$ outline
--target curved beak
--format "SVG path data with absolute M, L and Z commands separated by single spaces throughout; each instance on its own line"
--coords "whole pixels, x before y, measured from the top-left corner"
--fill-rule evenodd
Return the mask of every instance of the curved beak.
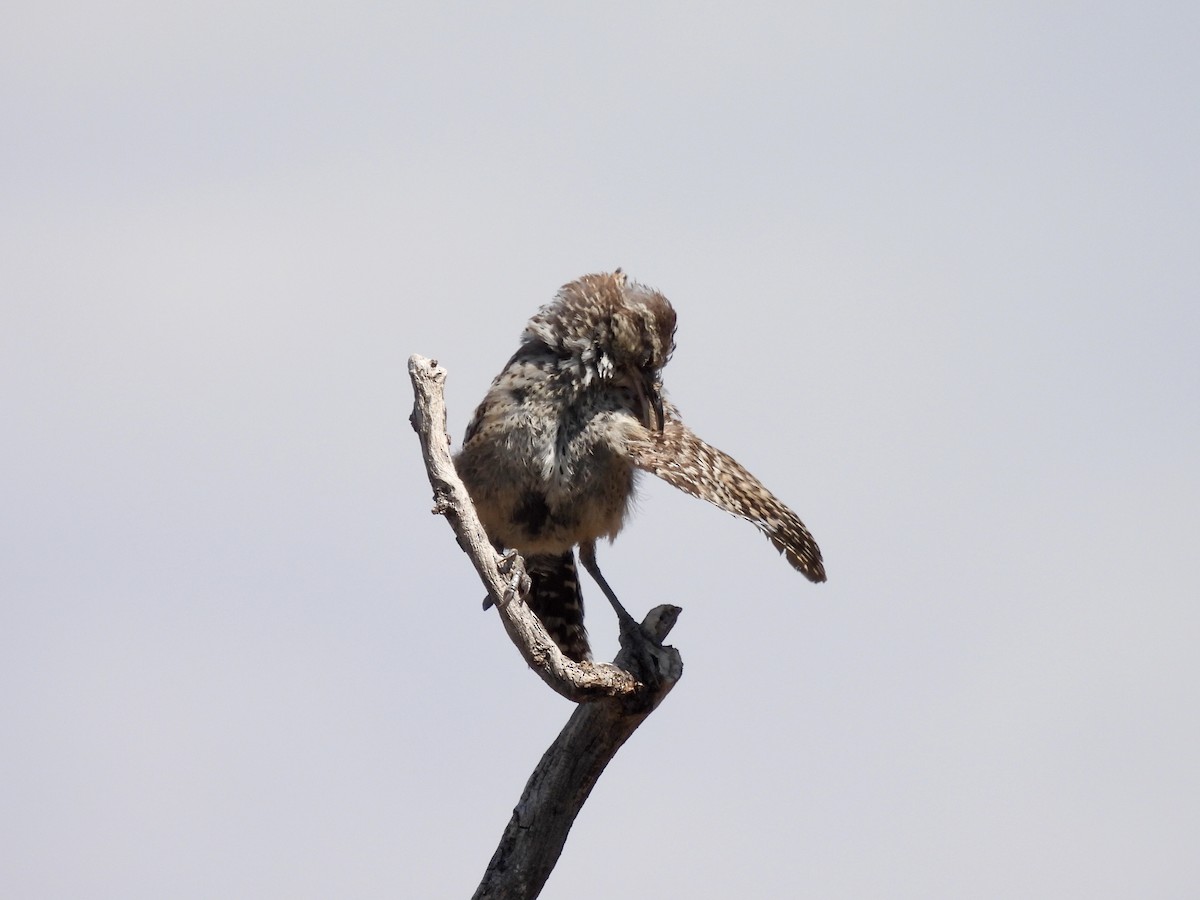
M 654 414 L 654 421 L 646 424 L 660 433 L 665 429 L 665 416 L 661 388 L 655 377 L 655 373 L 651 371 L 642 371 L 641 394 L 646 405 Z

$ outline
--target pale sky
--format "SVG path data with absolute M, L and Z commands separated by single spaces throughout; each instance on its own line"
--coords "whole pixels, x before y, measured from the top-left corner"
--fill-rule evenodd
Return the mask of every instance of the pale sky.
M 632 613 L 669 601 L 685 608 L 672 638 L 686 664 L 680 685 L 615 759 L 581 814 L 544 898 L 1192 898 L 1200 895 L 1200 574 L 1200 53 L 1200 8 L 1194 3 L 653 4 L 75 3 L 8 9 L 0 50 L 0 895 L 24 900 L 250 898 L 459 898 L 471 896 L 532 767 L 572 711 L 520 661 L 445 523 L 429 515 L 431 496 L 409 424 L 408 354 L 432 355 L 448 368 L 451 428 L 456 438 L 529 317 L 566 280 L 618 266 L 669 296 L 680 316 L 666 387 L 694 430 L 739 459 L 800 513 L 824 549 L 830 582 L 809 585 L 751 527 L 657 483 L 646 483 L 636 518 L 599 562 Z M 589 627 L 600 656 L 616 652 L 616 620 L 586 579 Z

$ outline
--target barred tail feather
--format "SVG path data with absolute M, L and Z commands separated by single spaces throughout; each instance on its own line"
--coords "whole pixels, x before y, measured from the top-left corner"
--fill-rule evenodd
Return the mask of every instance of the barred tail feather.
M 558 555 L 530 555 L 525 557 L 526 570 L 531 582 L 531 587 L 525 599 L 530 608 L 538 617 L 550 636 L 566 656 L 578 662 L 590 660 L 590 649 L 583 621 L 584 610 L 573 551 Z

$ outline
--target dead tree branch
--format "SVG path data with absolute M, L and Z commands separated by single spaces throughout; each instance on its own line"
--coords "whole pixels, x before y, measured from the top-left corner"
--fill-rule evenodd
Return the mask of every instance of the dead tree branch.
M 633 707 L 618 700 L 581 704 L 544 755 L 529 780 L 473 900 L 529 900 L 537 897 L 558 860 L 575 819 L 607 764 L 673 685 L 682 672 L 681 662 L 670 680 L 662 682 L 652 707 Z M 659 606 L 648 615 L 642 626 L 660 640 L 671 630 L 678 612 L 678 607 Z M 624 648 L 616 658 L 616 665 L 630 665 L 630 652 Z

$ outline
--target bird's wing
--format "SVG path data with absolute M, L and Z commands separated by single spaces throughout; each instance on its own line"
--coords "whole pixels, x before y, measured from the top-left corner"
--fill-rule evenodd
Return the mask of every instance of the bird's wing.
M 662 432 L 643 429 L 629 443 L 630 458 L 637 468 L 650 472 L 675 487 L 752 523 L 762 531 L 795 568 L 813 582 L 824 582 L 826 577 L 820 550 L 809 531 L 797 515 L 764 486 L 760 481 L 729 455 L 705 442 L 671 414 Z

